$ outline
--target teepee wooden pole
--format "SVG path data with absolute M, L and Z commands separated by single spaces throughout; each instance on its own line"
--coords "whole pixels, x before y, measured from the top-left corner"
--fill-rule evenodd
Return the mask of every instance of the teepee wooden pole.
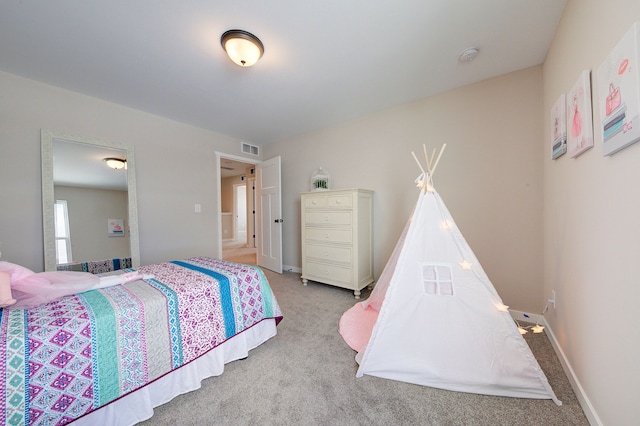
M 422 173 L 426 173 L 418 159 L 413 151 L 412 150 L 412 155 L 419 167 L 422 172 Z
M 444 150 L 446 146 L 446 142 L 442 147 L 438 156 L 432 170 L 431 169 L 431 174 L 435 173 L 435 170 L 441 157 Z
M 436 157 L 436 148 L 433 148 L 431 157 L 431 161 L 433 164 L 433 161 Z M 430 169 L 432 169 L 432 164 L 429 165 Z
M 423 144 L 423 151 L 425 159 L 427 171 L 427 173 L 431 174 L 431 170 L 430 163 L 425 144 Z

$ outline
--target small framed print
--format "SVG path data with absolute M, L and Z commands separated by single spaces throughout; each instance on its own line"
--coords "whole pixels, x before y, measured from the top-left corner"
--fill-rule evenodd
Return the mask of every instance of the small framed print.
M 124 220 L 122 219 L 108 219 L 108 236 L 111 237 L 124 236 Z
M 551 110 L 551 143 L 552 151 L 551 158 L 555 160 L 566 153 L 567 149 L 566 109 L 566 98 L 565 94 L 561 94 L 554 104 Z
M 590 71 L 586 70 L 581 73 L 579 78 L 571 90 L 566 96 L 567 110 L 567 138 L 568 152 L 573 159 L 577 157 L 592 147 L 594 143 L 593 136 L 591 96 Z
M 627 32 L 611 52 L 604 62 L 598 69 L 598 103 L 601 121 L 599 125 L 603 138 L 603 155 L 609 156 L 640 140 L 640 98 L 639 53 L 640 23 L 636 22 Z

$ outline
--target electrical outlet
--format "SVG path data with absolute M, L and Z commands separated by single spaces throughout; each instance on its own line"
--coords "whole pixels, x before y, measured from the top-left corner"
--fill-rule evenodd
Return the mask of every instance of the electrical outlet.
M 549 302 L 553 307 L 555 311 L 556 308 L 556 294 L 555 290 L 552 290 L 551 293 L 551 299 L 550 297 Z

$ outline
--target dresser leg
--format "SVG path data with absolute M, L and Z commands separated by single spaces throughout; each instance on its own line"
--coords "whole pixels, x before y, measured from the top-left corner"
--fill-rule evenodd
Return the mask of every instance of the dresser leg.
M 361 291 L 359 290 L 355 290 L 354 293 L 355 299 L 360 299 L 360 297 Z
M 302 282 L 303 286 L 307 286 L 307 284 L 308 280 L 306 278 L 302 278 Z

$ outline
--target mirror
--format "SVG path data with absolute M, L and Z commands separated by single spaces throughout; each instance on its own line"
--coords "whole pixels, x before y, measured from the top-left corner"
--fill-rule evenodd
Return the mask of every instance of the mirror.
M 50 131 L 41 130 L 43 222 L 45 271 L 56 271 L 58 263 L 99 261 L 116 258 L 131 258 L 131 265 L 134 269 L 140 265 L 135 175 L 134 149 L 123 144 Z M 54 210 L 61 214 L 68 212 L 68 221 L 59 222 L 69 227 L 58 232 L 58 237 L 69 231 L 70 245 L 56 238 L 56 223 Z M 125 160 L 126 167 L 119 169 L 108 168 L 105 158 L 115 158 Z M 64 203 L 56 205 L 56 200 L 68 199 L 73 200 L 73 206 L 63 207 Z M 70 258 L 65 259 L 65 243 L 70 249 Z M 61 253 L 61 261 L 57 262 L 57 253 Z

